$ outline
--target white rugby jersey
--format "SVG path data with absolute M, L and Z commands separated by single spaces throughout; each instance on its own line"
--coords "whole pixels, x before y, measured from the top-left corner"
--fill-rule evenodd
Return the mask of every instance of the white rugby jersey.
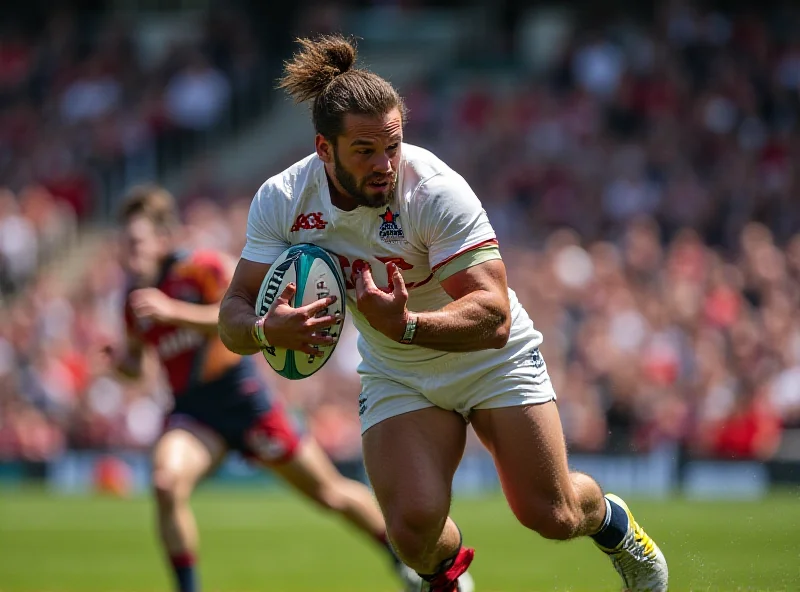
M 363 358 L 379 363 L 414 364 L 435 360 L 451 354 L 422 347 L 395 342 L 374 329 L 357 309 L 354 286 L 350 279 L 352 264 L 359 259 L 370 264 L 376 285 L 387 286 L 386 262 L 393 261 L 398 264 L 409 292 L 408 310 L 415 312 L 436 310 L 453 301 L 433 275 L 437 269 L 461 253 L 495 242 L 495 233 L 479 200 L 464 179 L 429 151 L 403 143 L 396 192 L 388 206 L 378 208 L 359 207 L 351 211 L 343 211 L 332 205 L 324 164 L 314 153 L 265 182 L 254 197 L 248 216 L 247 239 L 241 258 L 258 263 L 271 264 L 290 244 L 313 243 L 337 255 L 346 277 L 348 310 L 359 333 L 359 350 Z M 509 289 L 512 318 L 512 327 L 508 347 L 531 341 L 541 342 L 541 335 L 536 331 L 513 291 Z M 502 357 L 502 350 L 491 350 Z

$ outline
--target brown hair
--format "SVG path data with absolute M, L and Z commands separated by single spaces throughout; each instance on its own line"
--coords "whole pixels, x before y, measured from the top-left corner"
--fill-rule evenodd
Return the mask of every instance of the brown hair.
M 178 223 L 178 217 L 176 203 L 170 192 L 157 184 L 143 184 L 132 187 L 125 196 L 119 210 L 119 219 L 123 224 L 128 222 L 136 216 L 143 216 L 150 220 L 160 230 L 169 230 Z
M 406 110 L 403 100 L 391 84 L 381 77 L 367 70 L 353 68 L 357 54 L 354 42 L 339 35 L 320 36 L 313 40 L 307 38 L 297 39 L 301 47 L 291 60 L 285 63 L 283 76 L 277 86 L 285 90 L 299 103 L 312 100 L 312 119 L 315 131 L 329 140 L 333 140 L 342 133 L 344 116 L 348 113 L 381 116 L 395 108 L 399 108 L 405 120 Z

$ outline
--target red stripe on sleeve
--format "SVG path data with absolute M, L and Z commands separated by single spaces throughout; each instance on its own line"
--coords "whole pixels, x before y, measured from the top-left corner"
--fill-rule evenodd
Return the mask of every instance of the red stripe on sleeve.
M 433 267 L 432 269 L 433 273 L 443 266 L 461 255 L 466 253 L 472 250 L 489 245 L 498 245 L 497 239 L 488 239 L 477 244 L 464 249 L 449 257 Z

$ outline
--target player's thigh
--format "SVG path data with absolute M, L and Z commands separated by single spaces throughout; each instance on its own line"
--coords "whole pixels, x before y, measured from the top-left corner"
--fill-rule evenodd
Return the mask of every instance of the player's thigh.
M 526 525 L 533 528 L 540 520 L 544 520 L 559 508 L 569 512 L 578 506 L 578 500 L 569 474 L 566 447 L 560 418 L 555 401 L 540 404 L 473 410 L 470 418 L 477 435 L 493 456 L 505 495 L 516 516 Z
M 399 523 L 419 527 L 436 520 L 444 520 L 449 511 L 453 476 L 463 455 L 466 436 L 466 423 L 459 414 L 436 407 L 430 407 L 388 418 L 372 426 L 363 434 L 362 441 L 365 464 L 369 478 L 390 530 Z
M 156 443 L 153 450 L 152 457 L 153 485 L 157 494 L 164 497 L 173 498 L 177 496 L 187 496 L 199 480 L 208 474 L 222 461 L 228 448 L 220 435 L 200 424 L 185 420 L 179 427 L 168 427 Z

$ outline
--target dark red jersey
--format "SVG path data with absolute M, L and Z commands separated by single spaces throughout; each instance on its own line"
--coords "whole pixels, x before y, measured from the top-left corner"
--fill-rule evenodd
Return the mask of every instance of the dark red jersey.
M 240 361 L 240 357 L 226 349 L 217 335 L 210 335 L 193 329 L 135 319 L 130 303 L 126 297 L 125 310 L 126 325 L 129 334 L 138 338 L 144 343 L 155 348 L 166 370 L 173 394 L 177 397 L 196 387 L 214 380 Z M 211 304 L 220 301 L 227 288 L 228 278 L 225 262 L 219 254 L 211 251 L 179 252 L 170 256 L 164 264 L 156 287 L 171 298 L 195 304 Z

